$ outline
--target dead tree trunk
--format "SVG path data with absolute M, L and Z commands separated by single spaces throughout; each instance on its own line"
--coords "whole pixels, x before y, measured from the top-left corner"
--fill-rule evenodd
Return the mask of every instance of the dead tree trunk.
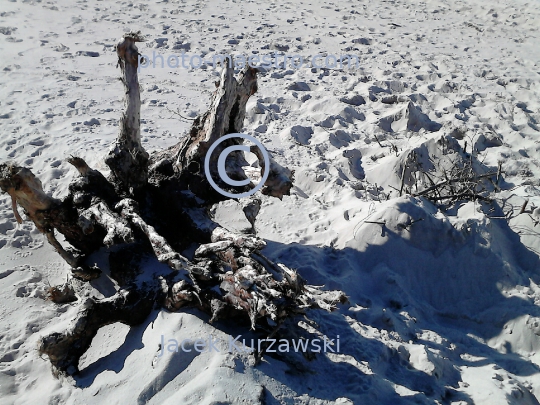
M 120 133 L 115 144 L 104 161 L 110 167 L 112 174 L 112 180 L 120 193 L 126 195 L 134 195 L 147 185 L 149 155 L 141 145 L 140 126 L 140 111 L 141 103 L 137 69 L 139 61 L 139 54 L 135 43 L 145 41 L 138 33 L 126 34 L 117 46 L 118 62 L 123 74 L 122 79 L 125 89 L 125 98 L 126 110 L 120 121 Z
M 187 137 L 174 146 L 149 157 L 140 142 L 140 99 L 137 75 L 138 53 L 134 43 L 143 41 L 139 34 L 127 34 L 116 47 L 126 92 L 126 110 L 122 117 L 118 139 L 105 160 L 113 172 L 109 180 L 77 157 L 67 159 L 81 174 L 69 185 L 69 194 L 61 202 L 44 194 L 38 179 L 27 169 L 5 164 L 0 164 L 0 188 L 11 195 L 16 220 L 21 220 L 16 208 L 18 203 L 52 245 L 71 266 L 75 277 L 87 280 L 99 276 L 99 270 L 84 265 L 85 255 L 101 248 L 106 249 L 114 244 L 119 245 L 113 255 L 126 253 L 124 257 L 136 258 L 153 256 L 170 267 L 171 273 L 150 283 L 139 282 L 135 275 L 123 274 L 127 267 L 140 267 L 138 263 L 122 264 L 123 260 L 110 260 L 112 274 L 116 276 L 122 288 L 112 297 L 83 305 L 70 330 L 49 335 L 42 339 L 40 352 L 48 355 L 56 371 L 77 373 L 79 357 L 87 350 L 99 328 L 110 323 L 121 322 L 132 325 L 143 321 L 155 303 L 173 311 L 188 305 L 197 307 L 212 315 L 211 321 L 221 318 L 246 319 L 254 330 L 261 326 L 272 329 L 286 318 L 310 308 L 333 309 L 347 298 L 340 291 L 325 291 L 309 285 L 294 271 L 273 263 L 260 253 L 266 242 L 251 235 L 235 234 L 219 226 L 207 214 L 210 205 L 227 198 L 211 188 L 202 169 L 206 155 L 211 145 L 225 135 L 242 131 L 247 100 L 257 90 L 256 69 L 247 67 L 235 79 L 232 68 L 225 66 L 207 112 L 196 119 Z M 265 168 L 259 152 L 252 150 L 259 157 L 261 170 L 271 170 L 262 193 L 280 198 L 289 194 L 294 173 L 271 159 L 269 168 Z M 247 178 L 242 168 L 245 163 L 242 153 L 236 150 L 227 159 L 228 175 L 239 180 Z M 253 225 L 261 202 L 255 199 L 244 207 L 248 218 Z M 193 242 L 199 245 L 192 261 L 178 253 Z M 240 140 L 230 139 L 225 141 L 211 158 L 214 173 L 220 151 Z M 63 248 L 54 236 L 54 229 L 63 234 L 72 248 Z M 253 188 L 251 184 L 241 188 L 229 187 L 235 191 Z
M 169 181 L 172 177 L 176 180 L 173 187 L 191 191 L 196 195 L 210 203 L 217 202 L 227 199 L 212 188 L 207 180 L 203 169 L 206 153 L 212 144 L 224 135 L 241 132 L 245 115 L 245 108 L 248 98 L 257 90 L 256 69 L 247 67 L 240 74 L 238 80 L 234 77 L 234 70 L 226 66 L 222 71 L 220 83 L 213 96 L 209 110 L 195 119 L 188 136 L 171 148 L 157 153 L 151 159 L 150 176 L 159 188 L 163 186 L 163 174 Z M 241 166 L 247 164 L 239 152 L 232 152 L 228 167 L 231 178 L 238 180 L 243 180 L 247 178 L 243 171 Z M 222 143 L 213 154 L 210 163 L 211 172 L 221 187 L 228 188 L 224 183 L 220 183 L 217 174 L 217 159 L 223 149 L 234 144 L 235 140 L 230 140 Z

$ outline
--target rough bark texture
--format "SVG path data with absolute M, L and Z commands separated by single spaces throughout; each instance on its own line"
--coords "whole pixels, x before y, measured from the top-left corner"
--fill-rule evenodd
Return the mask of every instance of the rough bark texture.
M 294 271 L 267 259 L 260 252 L 266 243 L 253 235 L 235 234 L 221 227 L 210 218 L 207 211 L 213 204 L 226 198 L 211 187 L 202 170 L 208 148 L 223 135 L 242 131 L 247 100 L 257 90 L 256 69 L 247 67 L 235 79 L 233 69 L 225 66 L 208 111 L 196 119 L 187 137 L 171 148 L 149 156 L 140 143 L 140 100 L 137 73 L 138 52 L 135 43 L 143 40 L 138 34 L 127 34 L 117 47 L 126 93 L 126 110 L 122 117 L 118 139 L 105 160 L 113 173 L 109 180 L 77 156 L 67 159 L 81 174 L 70 185 L 68 194 L 61 202 L 44 194 L 40 181 L 27 169 L 7 164 L 0 164 L 0 188 L 11 196 L 16 220 L 21 221 L 17 208 L 17 203 L 72 268 L 74 277 L 86 280 L 99 276 L 100 270 L 85 265 L 85 256 L 101 248 L 105 252 L 113 245 L 117 245 L 109 254 L 111 274 L 118 282 L 121 288 L 113 297 L 81 303 L 80 311 L 69 330 L 43 337 L 40 347 L 41 353 L 47 354 L 57 372 L 77 373 L 79 358 L 89 347 L 99 328 L 110 323 L 120 322 L 132 325 L 143 322 L 155 303 L 173 312 L 185 306 L 197 307 L 212 315 L 211 322 L 221 318 L 245 319 L 254 328 L 275 329 L 288 317 L 311 308 L 333 309 L 347 298 L 340 291 L 325 291 L 309 285 Z M 270 159 L 270 175 L 261 193 L 280 198 L 289 194 L 294 174 Z M 156 277 L 153 283 L 138 282 L 137 275 L 144 270 L 141 263 L 153 256 L 170 267 L 170 275 Z M 232 152 L 228 158 L 227 167 L 230 176 L 238 180 L 247 178 L 242 168 L 245 162 L 241 152 Z M 260 199 L 254 197 L 244 202 L 243 209 L 253 227 L 261 204 Z M 211 170 L 215 173 L 219 152 L 239 140 L 234 139 L 222 143 L 212 158 Z M 194 243 L 199 245 L 191 261 L 179 253 Z M 54 236 L 55 230 L 62 233 L 71 247 L 64 249 Z M 254 184 L 237 188 L 220 184 L 224 188 L 235 192 L 249 190 Z M 254 151 L 259 158 L 261 170 L 265 170 L 260 152 Z
M 217 202 L 227 199 L 212 188 L 206 178 L 204 171 L 204 160 L 207 152 L 211 145 L 224 135 L 241 132 L 245 115 L 245 108 L 248 98 L 257 91 L 256 69 L 248 67 L 240 73 L 237 80 L 234 76 L 234 70 L 226 65 L 222 72 L 220 82 L 213 96 L 211 105 L 208 111 L 195 119 L 188 136 L 176 145 L 151 157 L 150 178 L 157 186 L 163 188 L 163 176 L 168 180 L 175 179 L 175 186 L 183 190 L 189 190 L 199 197 L 209 202 Z M 228 172 L 231 178 L 235 180 L 243 180 L 247 178 L 240 166 L 247 164 L 239 152 L 232 152 L 227 162 Z M 236 143 L 234 138 L 220 144 L 212 155 L 210 162 L 210 170 L 219 186 L 226 190 L 230 190 L 231 186 L 219 181 L 217 174 L 217 159 L 223 149 Z M 249 188 L 235 188 L 236 192 L 249 190 Z
M 145 41 L 137 32 L 126 35 L 117 46 L 118 62 L 123 74 L 122 79 L 125 89 L 125 100 L 126 110 L 120 121 L 120 133 L 115 144 L 104 161 L 111 169 L 113 181 L 119 191 L 127 195 L 135 194 L 146 186 L 148 174 L 147 170 L 149 155 L 141 145 L 140 126 L 140 106 L 141 106 L 139 85 L 137 73 L 139 58 L 139 54 L 135 43 Z

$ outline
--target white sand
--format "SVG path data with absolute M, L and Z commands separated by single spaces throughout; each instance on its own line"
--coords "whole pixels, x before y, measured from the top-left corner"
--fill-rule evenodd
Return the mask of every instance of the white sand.
M 38 357 L 37 340 L 47 333 L 63 330 L 75 315 L 78 303 L 58 305 L 44 299 L 46 287 L 63 282 L 70 271 L 29 221 L 17 226 L 6 195 L 0 196 L 0 404 L 487 404 L 537 404 L 540 397 L 540 265 L 540 211 L 517 215 L 526 197 L 530 207 L 540 207 L 540 2 L 536 0 L 406 1 L 336 2 L 168 1 L 145 3 L 93 1 L 2 1 L 0 8 L 0 162 L 11 161 L 31 168 L 52 195 L 62 198 L 74 173 L 64 159 L 70 154 L 82 156 L 91 166 L 106 171 L 102 158 L 117 134 L 122 103 L 114 45 L 126 30 L 141 30 L 150 40 L 140 46 L 140 53 L 168 55 L 186 49 L 190 55 L 220 52 L 264 55 L 288 45 L 288 54 L 354 54 L 360 58 L 360 69 L 269 69 L 260 76 L 258 93 L 249 101 L 245 132 L 258 137 L 282 164 L 297 171 L 294 192 L 282 201 L 265 198 L 257 223 L 258 234 L 267 240 L 266 255 L 297 269 L 311 283 L 344 290 L 352 302 L 333 314 L 310 312 L 320 332 L 329 337 L 341 336 L 341 354 L 321 354 L 313 361 L 292 354 L 281 360 L 270 357 L 254 369 L 245 355 L 224 353 L 179 353 L 156 357 L 161 334 L 179 339 L 243 334 L 242 328 L 214 329 L 201 314 L 154 312 L 144 324 L 131 330 L 121 324 L 103 328 L 82 360 L 80 376 L 54 379 L 48 359 Z M 492 170 L 502 161 L 506 185 L 496 198 L 505 213 L 514 210 L 511 221 L 489 217 L 473 202 L 443 214 L 427 201 L 397 194 L 403 160 L 410 149 L 445 159 L 435 141 L 451 133 L 460 145 L 478 149 L 482 168 Z M 168 110 L 179 110 L 185 117 L 204 112 L 218 73 L 209 66 L 205 69 L 148 68 L 141 71 L 143 144 L 150 151 L 176 143 L 191 125 Z M 216 218 L 229 228 L 240 230 L 249 226 L 235 201 L 218 206 Z M 106 275 L 87 286 L 78 282 L 79 295 L 104 296 L 115 291 Z M 422 218 L 407 230 L 399 225 Z M 366 221 L 386 221 L 386 229 Z

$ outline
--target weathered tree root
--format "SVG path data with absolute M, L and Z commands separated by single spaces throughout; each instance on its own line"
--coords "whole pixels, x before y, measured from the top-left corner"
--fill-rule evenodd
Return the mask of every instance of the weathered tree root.
M 171 268 L 170 274 L 158 277 L 154 283 L 137 283 L 136 271 L 126 274 L 133 263 L 118 265 L 118 259 L 111 260 L 111 275 L 115 276 L 122 288 L 112 297 L 100 300 L 89 300 L 84 303 L 70 330 L 42 337 L 40 352 L 48 355 L 56 372 L 77 373 L 79 359 L 89 347 L 99 328 L 110 323 L 119 322 L 132 325 L 142 322 L 155 304 L 174 311 L 186 306 L 197 307 L 211 315 L 211 322 L 221 319 L 246 319 L 253 329 L 275 330 L 288 317 L 303 313 L 308 308 L 335 309 L 337 304 L 347 299 L 341 291 L 322 291 L 320 287 L 309 286 L 297 273 L 264 257 L 260 252 L 266 242 L 254 236 L 233 233 L 219 226 L 208 215 L 208 207 L 228 198 L 217 192 L 210 185 L 202 169 L 207 151 L 213 143 L 225 135 L 242 131 L 247 100 L 257 90 L 256 69 L 247 67 L 235 79 L 233 69 L 225 66 L 208 111 L 196 119 L 187 137 L 171 148 L 149 156 L 140 143 L 140 96 L 137 75 L 138 53 L 135 43 L 142 41 L 140 34 L 126 34 L 117 49 L 126 95 L 126 110 L 121 119 L 119 137 L 105 160 L 112 173 L 109 180 L 77 156 L 67 159 L 81 174 L 69 185 L 69 194 L 61 201 L 45 195 L 38 179 L 28 169 L 0 163 L 0 188 L 11 195 L 16 221 L 22 221 L 17 210 L 17 203 L 71 267 L 74 277 L 89 281 L 99 275 L 99 269 L 89 267 L 84 263 L 87 255 L 97 250 L 117 246 L 111 257 L 132 257 L 130 249 L 137 249 L 137 258 L 153 256 Z M 251 149 L 259 158 L 261 174 L 267 169 L 271 172 L 261 192 L 279 198 L 289 194 L 293 180 L 293 172 L 270 159 L 270 167 L 266 168 L 260 150 Z M 237 180 L 246 179 L 244 156 L 238 151 L 230 154 L 227 160 L 228 175 Z M 244 204 L 244 211 L 253 228 L 262 200 L 254 197 Z M 236 143 L 239 139 L 230 139 L 221 143 L 211 158 L 211 172 L 216 172 L 217 159 L 223 149 Z M 194 243 L 198 245 L 192 261 L 179 253 Z M 64 248 L 54 237 L 55 230 L 61 233 L 73 248 Z M 255 185 L 236 187 L 219 184 L 231 192 L 249 191 Z
M 17 205 L 21 206 L 26 214 L 34 223 L 39 231 L 45 234 L 48 241 L 61 256 L 71 267 L 75 276 L 83 280 L 90 280 L 97 277 L 101 273 L 99 269 L 89 267 L 83 263 L 84 255 L 98 248 L 101 244 L 98 233 L 88 236 L 79 225 L 77 211 L 69 202 L 56 200 L 44 193 L 41 182 L 33 174 L 29 169 L 10 164 L 0 164 L 0 188 L 11 196 L 14 215 L 18 222 L 22 221 L 17 209 Z M 67 241 L 79 251 L 74 253 L 67 250 L 59 243 L 54 234 L 55 230 L 63 234 Z
M 89 299 L 83 303 L 79 312 L 70 329 L 63 333 L 53 333 L 41 339 L 39 349 L 40 353 L 47 354 L 55 370 L 67 372 L 71 374 L 78 371 L 78 363 L 80 358 L 88 349 L 99 328 L 114 323 L 119 322 L 129 325 L 137 325 L 144 321 L 152 309 L 156 298 L 156 290 L 136 288 L 131 288 L 120 291 L 112 297 L 100 300 Z

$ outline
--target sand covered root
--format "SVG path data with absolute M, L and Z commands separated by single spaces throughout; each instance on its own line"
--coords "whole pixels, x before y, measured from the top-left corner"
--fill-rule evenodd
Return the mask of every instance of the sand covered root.
M 176 311 L 184 307 L 196 307 L 211 315 L 210 323 L 223 319 L 250 325 L 254 331 L 260 328 L 273 334 L 286 319 L 299 314 L 304 314 L 307 309 L 315 308 L 333 311 L 339 303 L 345 303 L 347 298 L 342 291 L 325 291 L 318 287 L 308 285 L 296 272 L 280 264 L 273 263 L 262 255 L 259 250 L 265 246 L 265 241 L 252 236 L 232 233 L 218 226 L 212 234 L 211 242 L 200 246 L 195 253 L 193 263 L 171 249 L 167 242 L 153 231 L 148 232 L 153 248 L 158 249 L 161 260 L 171 265 L 171 273 L 165 277 L 160 276 L 150 283 L 128 283 L 112 297 L 99 300 L 91 299 L 81 303 L 79 312 L 67 330 L 53 333 L 42 338 L 39 351 L 49 357 L 55 372 L 73 374 L 78 372 L 79 359 L 88 349 L 99 328 L 117 322 L 132 325 L 140 324 L 148 315 L 152 308 L 162 306 L 171 311 Z M 131 220 L 136 223 L 142 220 L 131 211 Z M 130 202 L 124 199 L 121 205 L 126 205 Z
M 40 343 L 39 351 L 48 355 L 55 372 L 67 372 L 71 374 L 77 372 L 79 359 L 88 349 L 99 328 L 112 323 L 119 322 L 129 325 L 138 325 L 148 316 L 154 305 L 155 295 L 154 291 L 135 288 L 121 290 L 114 296 L 100 300 L 89 299 L 82 303 L 78 314 L 67 331 L 60 333 L 53 333 L 43 338 Z
M 79 358 L 86 352 L 100 327 L 117 322 L 134 325 L 142 322 L 153 308 L 162 306 L 173 312 L 187 306 L 197 307 L 211 315 L 211 320 L 228 319 L 247 324 L 254 330 L 261 328 L 274 334 L 286 318 L 303 313 L 309 308 L 331 310 L 348 299 L 341 291 L 323 291 L 320 287 L 310 286 L 294 271 L 267 259 L 260 253 L 266 243 L 255 236 L 230 232 L 213 221 L 207 211 L 215 203 L 229 198 L 212 189 L 202 169 L 210 145 L 226 135 L 242 132 L 247 100 L 257 91 L 257 70 L 248 66 L 235 77 L 233 68 L 225 66 L 207 112 L 196 119 L 188 135 L 173 147 L 149 156 L 140 143 L 140 97 L 137 69 L 139 54 L 135 44 L 144 40 L 139 34 L 129 33 L 116 45 L 125 93 L 125 110 L 120 120 L 120 134 L 105 160 L 111 171 L 110 179 L 91 167 L 81 158 L 72 156 L 68 160 L 80 173 L 69 186 L 69 194 L 61 201 L 44 193 L 41 183 L 28 169 L 8 164 L 0 164 L 0 187 L 11 196 L 16 220 L 23 221 L 16 209 L 18 204 L 71 268 L 74 277 L 87 281 L 99 276 L 99 269 L 88 267 L 85 261 L 89 254 L 116 246 L 110 257 L 111 274 L 121 287 L 114 296 L 103 299 L 88 299 L 78 305 L 80 309 L 68 330 L 51 334 L 42 338 L 39 351 L 48 356 L 56 372 L 77 373 Z M 269 175 L 261 193 L 281 199 L 290 194 L 294 173 L 271 158 L 267 168 L 258 150 L 251 150 L 259 157 L 261 174 L 268 169 Z M 243 169 L 246 162 L 240 150 L 230 153 L 227 162 L 228 174 L 238 180 L 248 178 Z M 253 228 L 262 201 L 254 196 L 244 204 L 244 211 Z M 231 138 L 222 142 L 211 157 L 210 171 L 216 175 L 218 157 L 225 148 L 239 144 L 239 139 Z M 154 276 L 152 266 L 142 266 L 152 257 L 171 268 L 169 274 Z M 221 187 L 232 193 L 245 192 L 256 186 L 252 183 L 237 187 L 222 183 Z M 194 244 L 198 246 L 191 261 L 179 253 Z M 64 248 L 55 237 L 55 231 L 60 232 L 70 246 Z M 138 282 L 137 275 L 146 272 L 146 282 Z
M 296 272 L 280 264 L 273 264 L 258 251 L 266 244 L 262 240 L 252 236 L 232 233 L 223 228 L 217 227 L 212 234 L 212 241 L 199 247 L 195 253 L 195 258 L 192 263 L 173 251 L 167 251 L 172 257 L 168 263 L 175 269 L 166 277 L 161 276 L 152 283 L 139 285 L 132 283 L 126 285 L 112 297 L 99 300 L 89 299 L 81 303 L 79 312 L 67 330 L 53 333 L 42 338 L 39 349 L 40 353 L 48 355 L 55 372 L 73 374 L 77 372 L 79 359 L 89 348 L 93 338 L 101 327 L 118 322 L 130 325 L 141 323 L 155 306 L 162 306 L 171 311 L 176 311 L 187 306 L 198 308 L 212 315 L 210 323 L 220 319 L 228 319 L 243 323 L 249 322 L 254 331 L 260 327 L 273 334 L 286 319 L 305 312 L 309 307 L 333 311 L 339 303 L 344 303 L 347 299 L 342 291 L 324 291 L 317 287 L 308 285 Z M 154 246 L 164 240 L 153 241 Z
M 400 196 L 404 193 L 424 197 L 443 209 L 451 207 L 454 203 L 465 200 L 492 201 L 491 196 L 494 191 L 500 191 L 500 185 L 503 181 L 502 176 L 504 170 L 500 161 L 497 170 L 490 170 L 474 153 L 468 154 L 453 137 L 446 135 L 426 141 L 416 148 L 411 149 L 400 154 L 394 170 L 400 173 L 400 185 L 398 190 Z

